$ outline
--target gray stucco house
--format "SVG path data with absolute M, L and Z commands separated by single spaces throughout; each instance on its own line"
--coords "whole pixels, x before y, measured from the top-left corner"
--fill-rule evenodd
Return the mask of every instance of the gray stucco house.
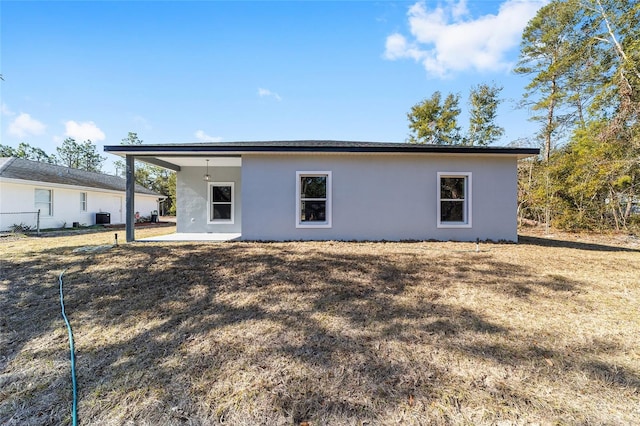
M 390 143 L 327 141 L 277 141 L 259 142 L 106 146 L 104 151 L 126 157 L 129 177 L 133 175 L 134 159 L 177 171 L 177 233 L 240 233 L 243 240 L 453 240 L 461 241 L 490 240 L 517 241 L 517 160 L 539 154 L 539 149 L 521 148 L 446 146 Z M 127 219 L 134 211 L 133 200 L 127 198 Z M 134 239 L 132 226 L 127 235 L 128 240 Z

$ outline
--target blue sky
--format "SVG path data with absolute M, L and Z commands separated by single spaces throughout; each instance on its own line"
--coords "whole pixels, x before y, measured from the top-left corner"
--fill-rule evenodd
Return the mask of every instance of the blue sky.
M 16 146 L 23 141 L 52 153 L 67 136 L 79 141 L 90 139 L 102 150 L 103 145 L 118 144 L 131 130 L 147 143 L 167 143 L 223 141 L 318 139 L 403 142 L 408 134 L 406 114 L 412 106 L 436 91 L 461 93 L 462 125 L 466 129 L 466 98 L 472 85 L 495 82 L 505 87 L 498 121 L 507 131 L 499 146 L 535 133 L 535 126 L 527 120 L 527 112 L 514 108 L 528 82 L 510 71 L 517 58 L 521 31 L 542 3 L 534 1 L 442 1 L 262 2 L 46 1 L 5 1 L 0 2 L 1 38 L 1 144 Z

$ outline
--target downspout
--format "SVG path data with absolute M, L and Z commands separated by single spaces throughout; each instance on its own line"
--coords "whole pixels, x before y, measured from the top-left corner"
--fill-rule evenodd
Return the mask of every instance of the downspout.
M 135 189 L 135 177 L 134 156 L 130 155 L 126 155 L 126 232 L 126 241 L 131 242 L 135 241 L 135 234 L 134 230 L 135 220 L 135 209 L 134 205 Z

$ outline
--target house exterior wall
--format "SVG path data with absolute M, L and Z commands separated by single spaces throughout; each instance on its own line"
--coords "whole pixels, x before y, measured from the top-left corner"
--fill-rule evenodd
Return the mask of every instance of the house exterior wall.
M 36 215 L 32 213 L 24 214 L 14 214 L 18 212 L 33 212 L 37 210 L 35 203 L 35 189 L 47 189 L 52 190 L 53 214 L 49 216 L 42 212 L 40 219 L 40 229 L 66 227 L 71 227 L 75 221 L 83 225 L 95 225 L 95 213 L 104 212 L 110 213 L 111 223 L 116 224 L 124 223 L 124 193 L 116 191 L 101 191 L 94 188 L 84 188 L 54 185 L 46 183 L 24 183 L 16 182 L 0 181 L 0 225 L 0 231 L 8 231 L 12 225 L 21 223 L 36 228 Z M 135 208 L 143 216 L 149 216 L 152 210 L 158 210 L 158 198 L 150 195 L 135 194 Z M 87 195 L 87 208 L 85 212 L 81 211 L 80 193 L 84 191 Z
M 242 238 L 246 240 L 425 240 L 429 239 L 462 241 L 495 240 L 517 241 L 517 161 L 515 156 L 377 155 L 358 154 L 342 155 L 243 155 L 242 176 Z M 332 176 L 332 223 L 330 228 L 304 229 L 296 227 L 296 171 L 330 171 Z M 437 219 L 438 172 L 472 173 L 472 226 L 468 228 L 438 228 Z
M 234 182 L 234 218 L 233 223 L 216 224 L 208 223 L 209 199 L 209 182 L 203 181 L 203 177 L 206 172 L 206 167 L 183 167 L 181 171 L 177 172 L 176 207 L 177 232 L 191 233 L 198 232 L 240 233 L 242 225 L 242 196 L 242 184 L 240 167 L 210 167 L 209 172 L 213 178 L 211 182 Z

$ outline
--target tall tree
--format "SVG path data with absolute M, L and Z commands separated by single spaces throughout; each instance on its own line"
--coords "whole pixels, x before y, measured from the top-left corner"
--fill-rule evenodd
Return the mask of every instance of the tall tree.
M 175 195 L 176 183 L 175 172 L 164 169 L 164 168 L 136 161 L 135 164 L 135 182 L 145 187 L 168 197 L 164 203 L 164 211 L 160 213 L 166 214 L 170 213 L 175 214 Z M 139 138 L 136 132 L 128 132 L 127 137 L 121 140 L 121 145 L 139 145 L 143 144 L 143 140 Z M 116 160 L 115 165 L 117 175 L 124 177 L 125 173 L 125 163 L 121 160 Z
M 460 113 L 459 102 L 459 95 L 448 94 L 443 103 L 441 92 L 435 91 L 432 96 L 413 106 L 407 115 L 411 132 L 408 140 L 412 143 L 443 144 L 447 145 L 460 144 L 460 130 L 457 119 Z
M 589 120 L 607 120 L 611 125 L 603 127 L 603 133 L 620 131 L 629 128 L 629 119 L 637 122 L 640 93 L 640 3 L 623 0 L 554 0 L 538 11 L 537 15 L 531 20 L 523 33 L 520 58 L 516 73 L 530 75 L 532 79 L 525 94 L 523 104 L 535 111 L 545 112 L 531 118 L 541 123 L 541 135 L 544 140 L 545 156 L 547 160 L 561 130 L 573 131 L 579 128 L 585 128 Z
M 504 129 L 496 124 L 497 114 L 497 110 L 501 100 L 499 95 L 503 87 L 495 85 L 481 84 L 472 88 L 469 97 L 470 114 L 468 135 L 465 140 L 465 144 L 473 146 L 484 146 L 489 145 L 499 139 L 504 133 Z
M 143 140 L 139 138 L 136 132 L 128 132 L 127 137 L 121 140 L 121 145 L 139 145 L 143 144 Z M 146 171 L 141 171 L 144 165 L 138 161 L 135 162 L 136 176 L 136 182 L 146 187 L 145 183 L 147 174 Z M 116 160 L 114 164 L 116 171 L 116 175 L 120 176 L 124 178 L 126 173 L 126 166 L 124 160 Z
M 640 125 L 640 3 L 620 0 L 584 0 L 583 6 L 598 31 L 592 37 L 596 50 L 600 54 L 602 66 L 606 79 L 603 83 L 603 89 L 595 101 L 592 109 L 600 112 L 599 117 L 612 118 L 602 134 L 606 138 L 626 139 L 628 143 L 640 144 L 637 136 Z M 611 112 L 611 105 L 615 105 L 615 111 Z
M 497 114 L 497 109 L 501 101 L 499 95 L 502 88 L 495 85 L 482 84 L 471 88 L 469 99 L 470 115 L 469 128 L 466 135 L 462 136 L 458 122 L 458 117 L 461 111 L 459 107 L 460 95 L 450 93 L 442 102 L 442 94 L 438 91 L 434 92 L 432 96 L 413 106 L 407 115 L 410 129 L 409 142 L 448 145 L 457 145 L 486 146 L 498 140 L 504 133 L 504 129 L 496 124 Z
M 58 163 L 67 167 L 89 171 L 97 172 L 101 172 L 101 167 L 102 163 L 106 158 L 102 156 L 98 153 L 95 145 L 89 140 L 79 143 L 72 138 L 66 138 L 63 142 L 57 149 Z
M 530 119 L 541 123 L 540 137 L 543 142 L 543 158 L 547 162 L 563 127 L 570 119 L 571 115 L 562 109 L 567 103 L 567 88 L 564 83 L 575 49 L 577 34 L 573 31 L 577 21 L 578 0 L 554 0 L 538 11 L 537 15 L 527 24 L 522 36 L 520 58 L 515 73 L 532 76 L 523 98 L 523 104 L 537 114 Z
M 168 177 L 166 181 L 167 185 L 166 192 L 161 192 L 165 195 L 167 195 L 167 198 L 163 205 L 165 209 L 160 213 L 167 215 L 174 216 L 176 215 L 177 183 L 177 174 L 174 172 L 170 172 Z

